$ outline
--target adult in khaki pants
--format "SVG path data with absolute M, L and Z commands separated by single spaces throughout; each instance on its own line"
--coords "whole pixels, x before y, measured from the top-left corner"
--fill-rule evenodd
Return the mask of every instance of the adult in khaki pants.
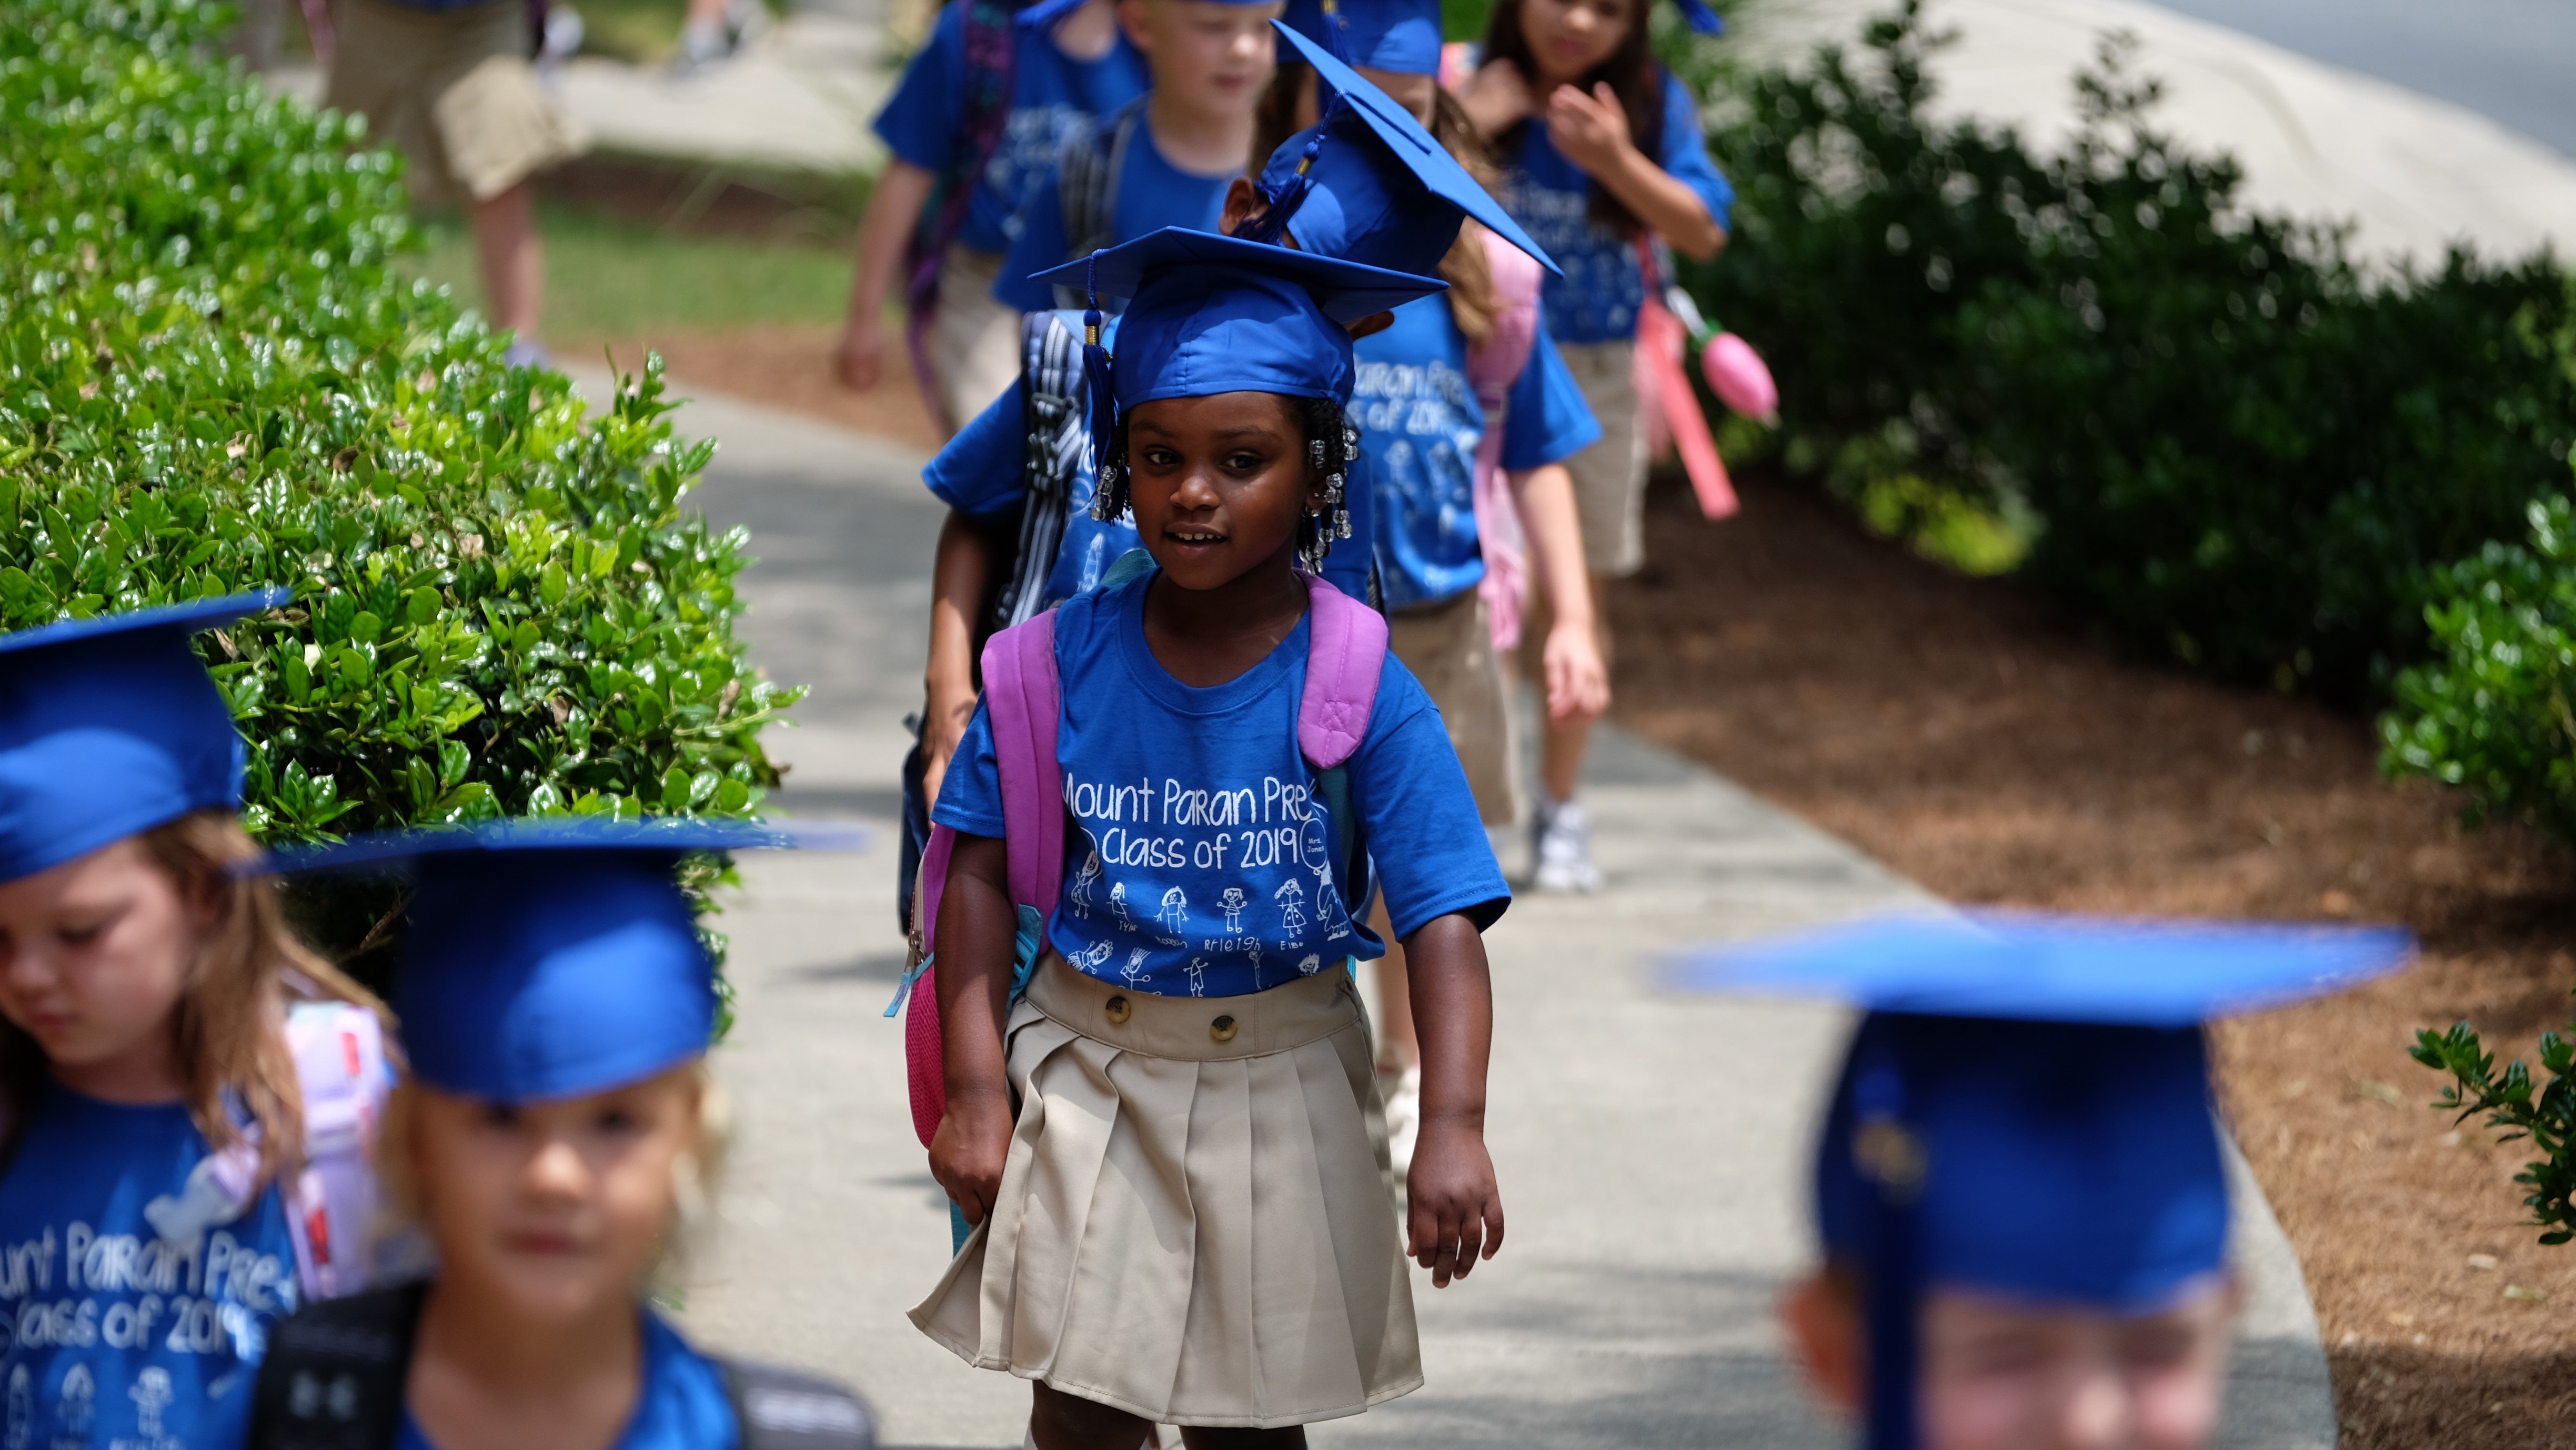
M 542 284 L 542 252 L 534 215 L 531 177 L 585 150 L 586 138 L 548 102 L 532 64 L 531 11 L 525 0 L 487 0 L 465 4 L 402 3 L 398 0 L 335 0 L 338 41 L 326 103 L 366 117 L 372 137 L 402 152 L 416 201 L 461 205 L 468 213 L 481 265 L 487 316 L 495 328 L 516 334 L 509 351 L 513 363 L 542 363 L 546 357 L 537 340 Z

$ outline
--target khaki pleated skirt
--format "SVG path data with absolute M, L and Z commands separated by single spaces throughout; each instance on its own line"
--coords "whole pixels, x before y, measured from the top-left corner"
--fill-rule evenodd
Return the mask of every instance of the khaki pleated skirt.
M 1007 1063 L 1021 1103 L 994 1214 L 975 1230 L 912 1322 L 962 1358 L 1166 1424 L 1266 1428 L 1348 1416 L 1422 1385 L 1416 1324 L 1386 1168 L 1367 1020 L 1348 972 L 1327 971 L 1251 996 L 1195 998 L 1137 994 L 1081 974 L 1050 953 L 1008 1021 Z

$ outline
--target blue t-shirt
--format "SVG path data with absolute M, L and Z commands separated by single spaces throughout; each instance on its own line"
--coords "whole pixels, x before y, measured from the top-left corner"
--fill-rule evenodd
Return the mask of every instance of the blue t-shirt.
M 1506 210 L 1559 265 L 1564 275 L 1545 278 L 1543 302 L 1548 327 L 1560 343 L 1590 343 L 1633 338 L 1644 297 L 1643 273 L 1633 244 L 1588 218 L 1593 180 L 1553 146 L 1542 121 L 1525 123 L 1517 153 L 1509 157 L 1500 198 Z M 1659 166 L 1697 192 L 1721 228 L 1728 222 L 1734 192 L 1707 152 L 1695 104 L 1685 86 L 1666 71 Z
M 1486 419 L 1466 371 L 1468 346 L 1446 298 L 1433 296 L 1398 307 L 1391 327 L 1355 342 L 1356 366 L 1353 413 L 1360 426 L 1376 504 L 1374 543 L 1385 604 L 1392 609 L 1445 600 L 1480 583 L 1485 571 L 1473 507 L 1473 470 Z M 1542 325 L 1520 372 L 1507 393 L 1501 462 L 1514 473 L 1561 461 L 1598 440 L 1602 430 Z
M 1064 892 L 1048 923 L 1049 944 L 1080 971 L 1147 993 L 1204 996 L 1249 994 L 1384 948 L 1342 894 L 1335 828 L 1296 740 L 1311 620 L 1234 681 L 1203 689 L 1180 684 L 1155 659 L 1143 633 L 1142 607 L 1154 574 L 1072 599 L 1057 612 L 1056 637 L 1063 710 L 1058 742 L 1067 805 L 1077 829 L 1068 833 Z M 1415 678 L 1389 654 L 1363 742 L 1348 764 L 1349 801 L 1400 939 L 1437 916 L 1461 911 L 1488 926 L 1510 899 L 1465 778 L 1436 710 Z M 945 780 L 933 820 L 963 833 L 1000 838 L 1005 820 L 988 711 L 980 705 Z
M 231 1447 L 246 1439 L 255 1378 L 272 1326 L 295 1309 L 299 1294 L 295 1256 L 279 1194 L 270 1187 L 235 1217 L 208 1180 L 189 1193 L 190 1173 L 208 1158 L 208 1144 L 183 1104 L 114 1105 L 48 1083 L 35 1104 L 22 1147 L 0 1180 L 0 1430 L 0 1444 L 12 1447 Z
M 642 1312 L 643 1347 L 642 1390 L 630 1419 L 611 1450 L 733 1450 L 740 1442 L 739 1425 L 717 1365 L 697 1353 L 675 1330 L 648 1308 Z M 406 1406 L 394 1450 L 438 1450 L 417 1425 Z
M 1183 171 L 1168 161 L 1153 140 L 1151 125 L 1139 119 L 1126 150 L 1120 172 L 1113 185 L 1110 219 L 1113 233 L 1103 245 L 1116 245 L 1170 226 L 1212 232 L 1220 230 L 1225 194 L 1237 171 L 1209 177 Z M 1051 169 L 1020 211 L 1018 232 L 1007 253 L 993 294 L 1007 305 L 1023 313 L 1057 306 L 1054 286 L 1030 281 L 1031 275 L 1071 260 L 1073 252 L 1066 225 L 1059 173 Z M 1111 144 L 1105 124 L 1099 144 Z
M 1110 49 L 1098 60 L 1080 61 L 1066 55 L 1049 35 L 1016 29 L 1013 99 L 1004 133 L 978 181 L 956 242 L 975 250 L 1003 253 L 1015 229 L 1015 218 L 1031 191 L 1054 170 L 1058 149 L 1073 131 L 1091 117 L 1106 115 L 1147 90 L 1151 82 L 1143 60 L 1118 29 Z M 876 132 L 896 157 L 938 175 L 944 172 L 965 139 L 969 76 L 965 52 L 966 0 L 950 0 L 874 123 Z
M 1027 447 L 1023 382 L 1016 379 L 997 399 L 953 437 L 923 470 L 923 483 L 943 502 L 968 515 L 989 519 L 1018 506 L 1025 494 L 1024 471 Z M 1039 607 L 1049 607 L 1095 586 L 1108 567 L 1141 542 L 1129 516 L 1105 524 L 1089 516 L 1096 487 L 1096 474 L 1087 461 L 1077 465 L 1065 529 Z M 1374 513 L 1370 489 L 1359 485 L 1361 474 L 1355 471 L 1345 499 L 1352 536 L 1335 544 L 1325 558 L 1321 575 L 1355 600 L 1368 598 Z M 1066 324 L 1080 334 L 1082 313 L 1064 313 Z M 1103 339 L 1114 348 L 1117 322 L 1111 318 Z

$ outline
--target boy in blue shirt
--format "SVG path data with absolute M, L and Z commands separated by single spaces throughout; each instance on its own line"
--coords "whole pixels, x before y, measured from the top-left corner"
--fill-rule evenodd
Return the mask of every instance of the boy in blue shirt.
M 2240 1288 L 2228 1263 L 2230 1203 L 2201 1024 L 2214 1016 L 2278 1006 L 2358 984 L 2401 964 L 2411 947 L 2403 931 L 2112 921 L 1991 912 L 1965 918 L 1897 917 L 1707 955 L 1681 965 L 1681 985 L 1700 989 L 1833 996 L 1866 1008 L 1831 1097 L 1814 1168 L 1815 1210 L 1825 1263 L 1783 1298 L 1782 1315 L 1809 1379 L 1823 1398 L 1861 1421 L 1869 1450 L 2066 1450 L 2113 1445 L 2142 1450 L 2202 1450 L 2215 1435 Z
M 1029 279 L 1033 273 L 1172 225 L 1208 231 L 1217 227 L 1228 183 L 1240 173 L 1253 142 L 1254 106 L 1272 75 L 1274 48 L 1269 22 L 1280 13 L 1284 0 L 1120 0 L 1118 19 L 1130 43 L 1145 56 L 1152 78 L 1152 91 L 1066 141 L 1054 171 L 1029 195 L 994 291 L 997 298 L 1023 313 L 1079 305 L 1079 299 Z
M 1119 31 L 1110 0 L 1089 0 L 1050 9 L 1047 25 L 1020 26 L 1007 0 L 951 0 L 874 124 L 892 155 L 876 182 L 862 226 L 851 306 L 835 361 L 844 384 L 865 392 L 884 376 L 884 304 L 900 283 L 913 314 L 909 339 L 924 395 L 946 431 L 955 429 L 998 396 L 1018 372 L 1018 317 L 990 295 L 1022 205 L 1053 168 L 1062 143 L 1082 126 L 1143 94 L 1149 82 L 1142 59 Z

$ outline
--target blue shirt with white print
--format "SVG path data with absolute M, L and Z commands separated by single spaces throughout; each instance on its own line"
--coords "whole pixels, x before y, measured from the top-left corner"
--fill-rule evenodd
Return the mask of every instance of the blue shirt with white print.
M 1542 297 L 1548 327 L 1559 343 L 1591 343 L 1634 338 L 1644 298 L 1643 271 L 1633 243 L 1591 220 L 1588 212 L 1595 182 L 1553 146 L 1543 120 L 1524 123 L 1518 147 L 1506 160 L 1506 175 L 1499 197 L 1506 210 L 1559 265 L 1564 275 L 1546 277 Z M 1695 103 L 1686 87 L 1668 72 L 1663 73 L 1663 132 L 1656 163 L 1699 195 L 1720 227 L 1728 224 L 1733 191 L 1708 154 Z
M 1354 420 L 1360 425 L 1375 507 L 1374 545 L 1385 604 L 1392 609 L 1447 600 L 1481 582 L 1485 571 L 1473 505 L 1473 470 L 1487 420 L 1467 374 L 1468 346 L 1447 300 L 1434 295 L 1397 307 L 1391 327 L 1355 342 Z M 1526 361 L 1505 395 L 1501 465 L 1516 473 L 1566 459 L 1596 441 L 1603 432 L 1543 326 L 1539 327 Z
M 719 1367 L 694 1349 L 659 1314 L 648 1308 L 642 1310 L 642 1356 L 640 1396 L 610 1450 L 735 1450 L 741 1440 L 739 1421 Z M 418 1426 L 406 1405 L 393 1450 L 440 1450 Z
M 1091 61 L 1065 55 L 1049 34 L 1016 28 L 1012 102 L 1000 141 L 978 179 L 956 242 L 976 251 L 1003 253 L 1016 229 L 1016 218 L 1031 192 L 1054 172 L 1057 154 L 1066 139 L 1090 118 L 1109 114 L 1148 89 L 1151 81 L 1142 57 L 1118 30 L 1108 51 Z M 952 0 L 941 12 L 923 49 L 915 55 L 873 126 L 895 157 L 940 176 L 967 140 L 964 129 L 970 80 L 965 48 L 966 0 Z
M 1295 738 L 1312 620 L 1303 620 L 1267 657 L 1231 681 L 1204 689 L 1179 683 L 1156 660 L 1143 634 L 1142 606 L 1158 575 L 1152 574 L 1071 599 L 1057 611 L 1056 644 L 1062 703 L 1058 745 L 1069 831 L 1063 893 L 1048 922 L 1048 942 L 1076 969 L 1133 990 L 1164 995 L 1235 996 L 1274 987 L 1353 957 L 1376 958 L 1385 950 L 1345 896 L 1335 826 Z M 1436 916 L 1464 911 L 1482 928 L 1500 915 L 1510 897 L 1440 717 L 1414 676 L 1389 654 L 1363 741 L 1347 765 L 1349 810 L 1374 866 L 1399 940 Z M 932 819 L 963 834 L 1002 837 L 1005 817 L 988 711 L 980 704 L 947 775 Z
M 191 1189 L 191 1175 L 210 1155 L 207 1141 L 183 1104 L 110 1104 L 48 1082 L 38 1094 L 22 1145 L 0 1179 L 0 1443 L 9 1447 L 147 1447 L 151 1450 L 223 1450 L 246 1441 L 256 1370 L 273 1328 L 298 1302 L 297 1265 L 280 1196 L 272 1186 L 239 1211 L 204 1174 Z

